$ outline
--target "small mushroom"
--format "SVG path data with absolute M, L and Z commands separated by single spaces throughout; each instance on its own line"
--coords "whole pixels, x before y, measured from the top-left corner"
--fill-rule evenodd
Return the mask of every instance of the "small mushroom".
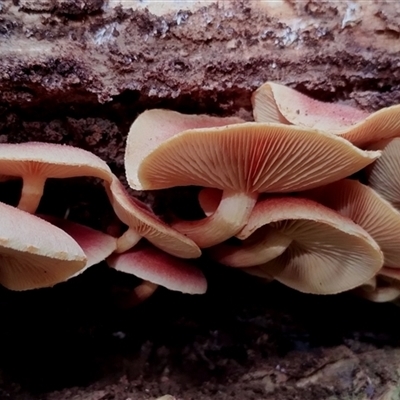
M 350 219 L 363 228 L 378 244 L 384 255 L 384 266 L 394 268 L 400 268 L 400 248 L 399 244 L 400 230 L 400 212 L 395 209 L 389 202 L 385 200 L 373 189 L 355 180 L 346 179 L 301 194 L 336 211 L 340 214 Z
M 383 255 L 377 244 L 370 235 L 348 218 L 344 217 L 330 209 L 311 200 L 300 198 L 277 198 L 264 199 L 258 203 L 252 213 L 248 223 L 238 236 L 241 239 L 246 239 L 260 228 L 267 225 L 275 229 L 281 234 L 291 237 L 292 241 L 285 251 L 278 257 L 262 265 L 255 267 L 246 268 L 245 271 L 258 276 L 272 277 L 288 286 L 303 292 L 319 294 L 332 294 L 352 289 L 363 284 L 376 275 L 383 264 Z
M 17 144 L 0 144 L 0 174 L 15 177 L 21 177 L 23 180 L 23 184 L 20 201 L 17 208 L 32 213 L 36 211 L 42 196 L 46 179 L 51 178 L 67 178 L 81 176 L 90 176 L 99 178 L 107 181 L 111 181 L 112 174 L 107 164 L 98 157 L 91 153 L 82 149 L 64 145 L 34 142 Z
M 260 192 L 289 192 L 308 189 L 343 178 L 363 168 L 379 156 L 379 152 L 364 152 L 351 145 L 348 141 L 330 134 L 279 124 L 236 123 L 224 126 L 197 128 L 206 125 L 203 120 L 211 117 L 201 116 L 187 116 L 167 110 L 151 110 L 140 115 L 133 124 L 129 133 L 125 161 L 126 174 L 131 187 L 138 190 L 152 190 L 180 186 L 193 185 L 223 189 L 222 199 L 215 213 L 201 220 L 195 221 L 183 221 L 173 224 L 173 227 L 193 240 L 201 247 L 206 248 L 222 242 L 240 231 L 246 223 Z
M 66 233 L 50 223 L 28 213 L 0 202 L 0 283 L 8 289 L 19 290 L 48 287 L 71 278 L 85 267 L 87 260 L 83 251 L 76 241 Z
M 131 248 L 143 237 L 156 246 L 168 253 L 181 258 L 195 258 L 200 257 L 201 251 L 197 245 L 191 240 L 175 230 L 166 224 L 159 218 L 143 203 L 129 195 L 119 180 L 114 176 L 110 185 L 106 185 L 106 189 L 108 196 L 116 214 L 120 220 L 128 226 L 128 230 L 117 240 L 117 252 L 122 253 Z
M 372 164 L 366 170 L 368 174 L 368 184 L 384 198 L 392 204 L 393 204 L 396 209 L 400 210 L 400 138 L 395 138 L 377 142 L 370 146 L 371 149 L 375 149 L 382 150 L 382 156 Z
M 254 92 L 252 98 L 254 118 L 258 122 L 278 122 L 330 132 L 342 137 L 360 147 L 364 147 L 369 144 L 385 138 L 400 136 L 400 105 L 384 108 L 372 114 L 344 105 L 317 101 L 295 90 L 273 82 L 267 82 Z
M 146 281 L 150 281 L 154 284 L 163 286 L 171 290 L 192 294 L 202 294 L 206 292 L 207 287 L 207 283 L 203 274 L 199 269 L 188 263 L 188 261 L 174 257 L 155 248 L 147 244 L 141 243 L 133 248 L 122 254 L 114 254 L 109 257 L 107 261 L 110 266 L 116 270 L 134 275 Z

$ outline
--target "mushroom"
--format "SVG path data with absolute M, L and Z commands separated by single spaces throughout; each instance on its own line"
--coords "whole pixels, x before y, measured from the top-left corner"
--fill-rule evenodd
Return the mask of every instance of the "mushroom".
M 352 289 L 363 284 L 373 277 L 383 265 L 383 255 L 377 244 L 366 231 L 349 219 L 324 206 L 305 198 L 276 197 L 262 200 L 255 206 L 248 223 L 238 236 L 242 240 L 248 238 L 263 226 L 267 225 L 275 229 L 281 234 L 290 237 L 292 241 L 285 251 L 278 257 L 262 265 L 245 269 L 246 272 L 263 277 L 272 277 L 290 287 L 303 292 L 319 294 L 332 294 Z
M 381 303 L 394 301 L 400 297 L 400 288 L 399 283 L 396 283 L 386 278 L 382 278 L 378 276 L 369 281 L 353 290 L 353 293 L 370 301 L 377 302 Z
M 382 150 L 382 157 L 366 169 L 368 176 L 368 184 L 384 198 L 400 210 L 400 138 L 395 138 L 377 142 L 370 146 L 371 149 L 377 149 Z
M 161 285 L 171 290 L 192 294 L 202 294 L 206 292 L 207 286 L 206 280 L 202 272 L 197 268 L 190 264 L 184 259 L 176 258 L 153 247 L 148 244 L 141 243 L 124 253 L 111 255 L 107 260 L 108 264 L 113 268 L 119 271 L 131 274 L 157 285 Z
M 385 138 L 400 136 L 400 105 L 384 108 L 372 114 L 345 105 L 328 103 L 315 100 L 295 90 L 273 82 L 266 82 L 253 93 L 252 99 L 254 119 L 258 122 L 278 122 L 330 132 L 340 136 L 360 147 L 364 147 L 369 144 Z
M 87 261 L 84 269 L 80 270 L 79 274 L 83 272 L 90 267 L 103 261 L 115 251 L 117 246 L 117 239 L 112 236 L 86 226 L 64 219 L 57 218 L 52 216 L 39 216 L 42 218 L 61 229 L 73 238 L 79 245 L 82 249 L 86 257 Z
M 131 248 L 143 237 L 156 246 L 168 253 L 181 258 L 195 258 L 200 257 L 201 251 L 197 245 L 191 240 L 175 230 L 166 224 L 151 211 L 148 206 L 128 194 L 119 180 L 114 176 L 110 185 L 106 185 L 106 189 L 108 196 L 116 214 L 120 220 L 128 226 L 128 230 L 118 239 L 116 253 L 122 253 Z
M 400 268 L 400 248 L 399 244 L 400 230 L 400 212 L 395 209 L 392 205 L 371 188 L 355 180 L 347 179 L 300 194 L 336 211 L 340 214 L 350 219 L 363 228 L 378 244 L 384 255 L 384 263 L 385 267 Z
M 366 166 L 380 155 L 376 152 L 365 152 L 358 149 L 345 140 L 330 134 L 279 124 L 238 123 L 224 126 L 210 127 L 203 120 L 208 122 L 210 117 L 204 116 L 187 116 L 167 110 L 151 110 L 140 115 L 133 124 L 128 136 L 125 165 L 129 185 L 136 190 L 152 190 L 180 186 L 193 185 L 223 189 L 222 199 L 215 213 L 201 220 L 195 221 L 179 221 L 172 226 L 193 240 L 201 247 L 206 248 L 222 242 L 240 231 L 246 223 L 260 192 L 289 192 L 308 189 L 343 178 Z M 207 128 L 198 128 L 203 125 Z M 192 127 L 198 129 L 186 129 Z
M 0 202 L 0 284 L 11 290 L 23 290 L 53 286 L 72 277 L 85 267 L 87 260 L 83 251 L 76 241 L 66 233 L 50 223 L 28 213 Z
M 14 144 L 0 144 L 0 175 L 19 177 L 23 178 L 23 184 L 20 201 L 17 208 L 32 213 L 36 211 L 43 193 L 45 182 L 47 178 L 67 178 L 81 176 L 90 176 L 99 178 L 107 181 L 111 181 L 112 174 L 106 163 L 93 154 L 82 149 L 64 145 L 34 142 Z

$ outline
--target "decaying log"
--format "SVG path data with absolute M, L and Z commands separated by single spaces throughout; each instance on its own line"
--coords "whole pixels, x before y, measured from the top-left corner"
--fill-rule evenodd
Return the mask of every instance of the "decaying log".
M 271 2 L 258 0 L 250 1 L 180 1 L 164 2 L 125 0 L 10 0 L 2 3 L 0 10 L 0 98 L 2 103 L 25 107 L 63 93 L 63 101 L 94 100 L 94 96 L 102 103 L 110 101 L 128 90 L 153 100 L 186 96 L 192 103 L 217 104 L 224 107 L 249 105 L 249 93 L 266 80 L 277 80 L 327 100 L 351 99 L 362 107 L 377 108 L 398 101 L 398 87 L 400 83 L 400 4 L 392 1 L 348 1 L 332 2 L 283 0 Z

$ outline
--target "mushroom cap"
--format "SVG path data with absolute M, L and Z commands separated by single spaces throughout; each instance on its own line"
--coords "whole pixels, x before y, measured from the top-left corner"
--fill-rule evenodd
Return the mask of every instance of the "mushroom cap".
M 200 249 L 193 241 L 166 224 L 151 211 L 147 205 L 129 195 L 119 180 L 115 176 L 110 185 L 106 185 L 106 190 L 115 212 L 119 219 L 142 236 L 159 248 L 172 255 L 182 258 L 195 258 L 200 257 L 201 253 Z
M 188 263 L 188 261 L 174 257 L 155 248 L 147 244 L 141 242 L 133 248 L 124 253 L 111 255 L 107 261 L 110 266 L 116 270 L 134 275 L 144 280 L 166 287 L 168 289 L 193 294 L 202 294 L 206 292 L 207 288 L 207 282 L 201 270 Z
M 349 219 L 311 200 L 299 198 L 271 198 L 259 202 L 254 209 L 248 223 L 238 236 L 243 240 L 248 237 L 261 227 L 267 224 L 293 239 L 290 245 L 282 255 L 260 266 L 245 269 L 251 273 L 261 276 L 265 274 L 299 291 L 318 294 L 333 294 L 354 288 L 361 285 L 373 277 L 383 265 L 383 255 L 375 241 L 359 226 Z
M 395 206 L 395 208 L 400 209 L 400 138 L 394 138 L 377 142 L 370 146 L 371 149 L 375 149 L 382 150 L 381 158 L 377 160 L 366 169 L 368 176 L 368 184 L 385 199 Z
M 400 248 L 399 244 L 400 230 L 400 212 L 395 209 L 389 202 L 385 200 L 373 189 L 355 180 L 346 179 L 305 193 L 306 196 L 336 211 L 340 214 L 350 219 L 363 228 L 378 244 L 384 255 L 384 263 L 386 267 L 400 268 Z
M 34 175 L 40 175 L 49 178 L 66 178 L 80 176 L 93 176 L 111 182 L 112 174 L 107 164 L 97 156 L 85 150 L 71 146 L 56 144 L 36 142 L 28 142 L 17 144 L 0 144 L 0 173 L 3 175 L 15 176 Z
M 0 202 L 1 223 L 0 228 L 0 283 L 8 289 L 19 290 L 48 287 L 68 279 L 84 268 L 86 264 L 86 258 L 83 251 L 76 241 L 63 231 L 50 223 L 30 214 Z
M 268 192 L 290 192 L 308 189 L 344 178 L 361 169 L 379 157 L 380 153 L 362 151 L 343 139 L 330 134 L 279 124 L 249 123 L 244 123 L 214 128 L 194 129 L 182 132 L 165 141 L 143 159 L 137 171 L 138 180 L 144 189 L 161 189 L 176 186 L 195 185 L 247 193 Z
M 64 219 L 58 218 L 51 216 L 40 216 L 42 218 L 61 229 L 73 238 L 79 245 L 82 249 L 87 259 L 87 261 L 84 269 L 78 272 L 81 273 L 88 268 L 103 261 L 115 251 L 117 246 L 117 238 L 102 232 L 80 224 Z
M 129 131 L 126 145 L 125 160 L 125 167 L 128 184 L 134 189 L 139 190 L 143 190 L 144 188 L 138 177 L 138 170 L 144 158 L 153 151 L 157 149 L 163 142 L 179 133 L 190 129 L 218 127 L 243 122 L 243 120 L 235 117 L 230 117 L 224 118 L 205 115 L 188 115 L 169 110 L 157 109 L 148 110 L 139 115 L 132 125 Z
M 400 105 L 384 108 L 374 113 L 370 114 L 352 107 L 335 103 L 327 103 L 315 100 L 293 89 L 268 81 L 253 93 L 252 100 L 254 117 L 257 122 L 280 122 L 334 133 L 348 140 L 354 144 L 362 147 L 382 139 L 400 135 Z
M 298 91 L 283 85 L 272 82 L 266 82 L 255 91 L 252 96 L 253 113 L 255 121 L 262 122 L 280 122 L 286 124 L 292 124 L 324 131 L 337 132 L 352 126 L 368 117 L 368 113 L 349 106 L 335 103 L 330 103 L 319 101 L 305 95 Z

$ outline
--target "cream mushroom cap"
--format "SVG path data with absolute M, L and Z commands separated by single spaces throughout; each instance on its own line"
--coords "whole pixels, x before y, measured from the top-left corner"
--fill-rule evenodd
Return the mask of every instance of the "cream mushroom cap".
M 5 204 L 0 203 L 1 222 L 0 227 L 0 283 L 8 289 L 19 290 L 48 287 L 69 279 L 85 267 L 87 261 L 83 251 L 76 241 L 63 231 L 50 223 L 28 213 Z
M 352 107 L 335 103 L 327 103 L 315 100 L 291 88 L 272 82 L 267 82 L 254 92 L 252 98 L 254 119 L 259 122 L 278 122 L 331 132 L 344 138 L 356 145 L 362 147 L 379 140 L 400 135 L 400 105 L 391 106 L 370 114 Z
M 298 198 L 271 198 L 259 202 L 253 211 L 248 223 L 238 236 L 242 239 L 247 238 L 261 227 L 267 224 L 293 240 L 282 255 L 260 266 L 248 268 L 244 271 L 260 276 L 271 276 L 288 286 L 303 292 L 319 294 L 332 294 L 352 289 L 363 284 L 374 276 L 383 265 L 383 255 L 378 245 L 366 231 L 349 219 L 344 217 L 328 208 L 308 199 Z
M 297 127 L 277 124 L 247 122 L 215 128 L 193 129 L 182 132 L 165 141 L 143 159 L 138 170 L 138 178 L 145 190 L 162 189 L 177 186 L 196 185 L 240 192 L 290 192 L 312 188 L 343 178 L 367 166 L 380 156 L 380 152 L 363 151 L 341 138 L 330 134 Z
M 99 178 L 104 180 L 110 182 L 112 178 L 112 174 L 107 164 L 97 156 L 85 150 L 70 146 L 57 144 L 34 142 L 16 144 L 0 144 L 0 174 L 16 177 L 21 177 L 23 180 L 23 185 L 20 202 L 18 208 L 34 213 L 36 210 L 43 192 L 44 184 L 47 178 L 67 178 L 81 176 L 90 176 Z
M 143 236 L 155 246 L 172 255 L 182 258 L 195 258 L 200 257 L 201 251 L 197 245 L 191 240 L 175 230 L 166 224 L 159 218 L 143 203 L 129 195 L 119 180 L 115 176 L 110 185 L 106 185 L 106 189 L 110 200 L 115 212 L 119 219 L 129 227 L 128 232 L 118 239 L 117 252 L 123 252 L 133 247 Z

